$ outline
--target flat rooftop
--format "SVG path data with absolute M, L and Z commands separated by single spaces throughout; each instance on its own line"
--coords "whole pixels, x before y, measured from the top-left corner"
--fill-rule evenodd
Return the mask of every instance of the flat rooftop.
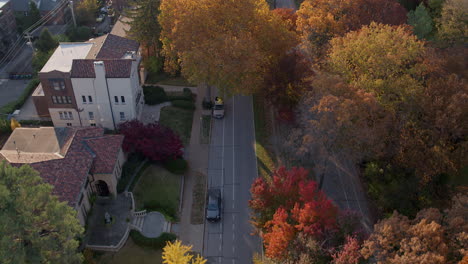
M 74 59 L 83 59 L 87 56 L 93 45 L 92 43 L 60 43 L 59 45 L 45 65 L 40 72 L 50 72 L 55 70 L 62 72 L 70 72 L 71 70 L 72 63 Z
M 0 152 L 10 163 L 30 163 L 64 158 L 61 152 L 61 147 L 63 144 L 66 136 L 66 132 L 64 128 L 44 127 L 38 128 L 16 128 L 7 141 Z

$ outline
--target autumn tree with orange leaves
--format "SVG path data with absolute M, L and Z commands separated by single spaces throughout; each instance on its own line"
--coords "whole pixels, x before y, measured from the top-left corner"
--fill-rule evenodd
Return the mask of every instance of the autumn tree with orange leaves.
M 316 182 L 308 179 L 308 171 L 303 168 L 292 167 L 289 171 L 282 167 L 273 173 L 271 180 L 257 178 L 251 188 L 252 200 L 248 203 L 254 212 L 253 221 L 256 227 L 262 230 L 267 257 L 283 261 L 296 261 L 302 258 L 309 258 L 317 253 L 320 258 L 332 260 L 331 253 L 345 241 L 345 237 L 352 235 L 358 228 L 357 222 L 350 221 L 354 215 L 341 212 L 326 196 L 323 192 L 319 190 Z M 318 246 L 310 248 L 310 243 Z M 343 226 L 353 226 L 349 229 Z
M 162 0 L 159 20 L 162 28 L 161 37 L 165 59 L 165 69 L 172 72 L 176 71 L 179 66 L 183 75 L 192 83 L 204 83 L 218 87 L 222 93 L 231 94 L 251 94 L 258 90 L 261 85 L 266 69 L 283 55 L 297 44 L 296 34 L 288 29 L 289 25 L 277 15 L 270 11 L 265 1 L 261 0 L 202 0 L 198 1 L 186 0 Z
M 321 60 L 329 48 L 328 42 L 334 37 L 341 36 L 350 31 L 358 30 L 363 26 L 374 22 L 392 25 L 399 25 L 406 22 L 406 10 L 395 0 L 305 0 L 298 11 L 297 28 L 302 36 L 302 43 L 313 59 Z
M 466 263 L 468 260 L 468 236 L 467 232 L 468 222 L 468 196 L 464 195 L 458 195 L 453 198 L 452 207 L 448 210 L 442 212 L 437 209 L 431 208 L 420 211 L 414 219 L 409 219 L 405 216 L 401 215 L 396 212 L 390 218 L 382 220 L 374 226 L 374 231 L 365 243 L 361 252 L 366 258 L 374 257 L 377 263 L 422 263 L 439 264 Z

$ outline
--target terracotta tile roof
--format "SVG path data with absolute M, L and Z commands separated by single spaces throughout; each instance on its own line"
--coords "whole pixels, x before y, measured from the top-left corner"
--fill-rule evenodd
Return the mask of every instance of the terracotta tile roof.
M 91 170 L 93 174 L 102 174 L 113 173 L 115 166 L 116 161 L 121 148 L 124 137 L 123 135 L 110 135 L 101 137 L 88 139 L 84 140 L 96 155 L 93 166 Z
M 93 170 L 100 171 L 104 171 L 115 165 L 123 138 L 121 135 L 104 135 L 104 130 L 101 128 L 69 128 L 65 137 L 64 146 L 67 150 L 63 159 L 58 159 L 47 161 L 32 163 L 30 165 L 39 172 L 42 178 L 48 183 L 54 186 L 53 193 L 58 196 L 61 201 L 67 201 L 69 205 L 74 207 L 78 202 L 80 193 L 89 173 Z M 24 165 L 16 163 L 11 165 L 18 166 Z M 104 161 L 104 165 L 99 163 Z
M 112 34 L 108 34 L 102 46 L 96 56 L 96 59 L 119 59 L 123 57 L 127 52 L 132 51 L 137 52 L 139 48 L 139 44 L 136 41 L 118 36 Z
M 92 63 L 95 61 L 103 61 L 107 78 L 129 78 L 131 74 L 132 59 L 103 60 L 79 59 L 73 61 L 72 66 L 71 74 L 71 78 L 95 78 L 94 64 Z

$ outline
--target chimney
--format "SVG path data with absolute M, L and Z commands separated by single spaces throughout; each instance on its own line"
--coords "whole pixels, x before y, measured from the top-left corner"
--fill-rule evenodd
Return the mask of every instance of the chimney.
M 94 68 L 96 79 L 101 78 L 105 78 L 105 69 L 104 62 L 102 61 L 94 61 Z

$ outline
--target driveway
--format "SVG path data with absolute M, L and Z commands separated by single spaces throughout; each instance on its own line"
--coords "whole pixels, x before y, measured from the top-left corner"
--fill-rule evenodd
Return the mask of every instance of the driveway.
M 275 1 L 276 8 L 289 8 L 296 9 L 295 1 L 293 0 L 275 0 L 276 2 Z
M 248 201 L 251 197 L 250 188 L 253 181 L 257 176 L 256 157 L 254 147 L 255 137 L 254 128 L 252 96 L 236 96 L 225 101 L 226 115 L 222 120 L 214 120 L 212 126 L 212 134 L 209 153 L 208 184 L 209 188 L 221 188 L 223 203 L 222 219 L 217 223 L 206 222 L 204 242 L 204 256 L 212 263 L 246 264 L 252 262 L 252 257 L 255 252 L 260 253 L 261 249 L 260 237 L 250 235 L 255 231 L 250 223 L 250 210 L 248 206 Z

